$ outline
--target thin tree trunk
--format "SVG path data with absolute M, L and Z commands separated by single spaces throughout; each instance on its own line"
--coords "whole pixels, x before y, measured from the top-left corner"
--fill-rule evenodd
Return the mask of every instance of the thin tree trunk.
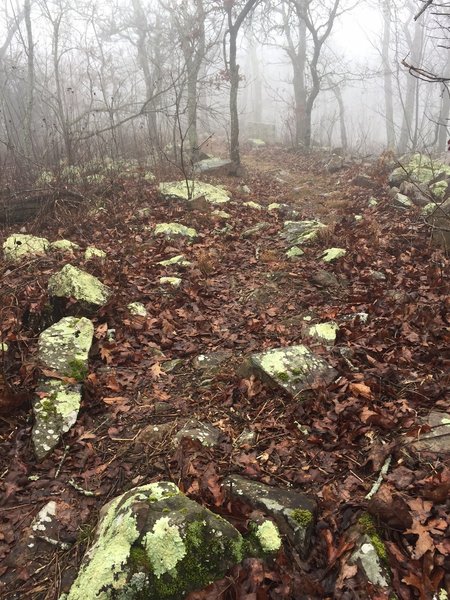
M 335 87 L 333 90 L 335 96 L 339 107 L 339 117 L 340 133 L 341 147 L 346 150 L 348 146 L 348 140 L 345 119 L 345 106 L 343 100 L 341 91 L 339 87 Z
M 384 75 L 384 89 L 385 111 L 385 121 L 387 145 L 389 149 L 395 149 L 395 143 L 394 115 L 393 102 L 393 95 L 392 74 L 390 64 L 389 56 L 391 33 L 391 17 L 390 0 L 384 0 L 382 7 L 383 13 L 383 27 L 382 50 L 382 59 Z
M 24 7 L 24 13 L 27 35 L 27 42 L 28 46 L 27 51 L 27 101 L 25 121 L 25 155 L 30 158 L 34 157 L 33 146 L 33 138 L 32 129 L 33 117 L 34 95 L 35 78 L 34 63 L 34 47 L 32 27 L 31 16 L 31 7 L 30 0 L 25 0 Z

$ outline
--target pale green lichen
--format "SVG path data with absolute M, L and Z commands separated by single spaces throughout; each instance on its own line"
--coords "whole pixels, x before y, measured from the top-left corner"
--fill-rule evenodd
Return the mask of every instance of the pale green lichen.
M 86 249 L 84 254 L 85 260 L 90 260 L 94 258 L 105 259 L 107 255 L 106 252 L 93 246 L 88 246 Z
M 183 254 L 179 255 L 177 255 L 169 259 L 163 260 L 158 262 L 157 264 L 161 264 L 160 265 L 165 267 L 175 265 L 183 267 L 187 267 L 191 265 L 191 262 L 187 260 Z
M 293 246 L 285 253 L 287 258 L 292 259 L 294 259 L 304 255 L 304 251 L 300 248 L 297 246 Z
M 327 226 L 316 220 L 305 220 L 303 221 L 285 221 L 283 229 L 280 234 L 280 236 L 287 240 L 290 247 L 296 245 L 301 245 L 314 240 L 317 236 L 319 231 Z
M 435 196 L 439 199 L 443 199 L 448 187 L 448 182 L 446 181 L 440 181 L 430 185 L 430 189 Z
M 369 207 L 374 207 L 378 205 L 378 202 L 376 198 L 374 197 L 370 197 L 368 201 L 368 202 Z
M 186 200 L 193 200 L 197 198 L 204 197 L 206 201 L 212 204 L 224 204 L 230 200 L 229 194 L 223 187 L 215 186 L 202 182 L 189 180 L 187 181 L 160 183 L 159 190 L 162 196 L 176 198 Z
M 94 333 L 94 327 L 91 321 L 83 317 L 79 318 L 75 317 L 65 317 L 41 333 L 39 337 L 38 346 L 38 351 L 39 357 L 46 367 L 57 371 L 62 375 L 82 379 L 81 374 L 86 372 L 89 351 L 91 347 Z
M 227 220 L 231 218 L 231 215 L 225 211 L 216 209 L 214 210 L 213 210 L 211 214 L 221 219 Z
M 281 538 L 277 527 L 272 521 L 266 520 L 260 525 L 256 527 L 255 535 L 259 542 L 263 551 L 268 553 L 273 552 L 279 550 L 282 544 Z
M 26 234 L 15 234 L 8 237 L 3 244 L 3 252 L 5 260 L 13 262 L 18 262 L 26 257 L 41 256 L 47 252 L 50 246 L 49 242 L 46 238 L 38 237 Z
M 146 534 L 143 539 L 144 546 L 151 563 L 154 575 L 158 578 L 163 574 L 172 571 L 178 563 L 186 554 L 186 548 L 180 534 L 178 527 L 170 524 L 169 517 L 161 517 L 155 524 L 152 531 Z
M 177 277 L 160 277 L 159 281 L 160 285 L 168 285 L 173 287 L 176 288 L 180 287 L 182 281 L 183 280 Z
M 147 310 L 143 304 L 139 302 L 132 302 L 127 305 L 128 310 L 132 315 L 137 316 L 146 317 L 147 315 Z
M 326 250 L 325 250 L 323 254 L 321 255 L 324 262 L 328 263 L 338 259 L 346 255 L 347 252 L 346 249 L 340 248 L 331 248 Z
M 107 303 L 112 293 L 110 289 L 94 276 L 79 269 L 67 263 L 59 272 L 50 277 L 48 284 L 48 291 L 50 296 L 69 298 L 73 298 L 78 301 L 84 302 L 94 305 L 101 306 Z
M 339 330 L 339 326 L 334 322 L 318 323 L 309 328 L 308 333 L 311 337 L 314 337 L 324 341 L 334 343 L 336 339 L 337 333 Z
M 259 204 L 253 201 L 248 201 L 243 203 L 243 206 L 257 210 L 262 210 L 263 207 Z
M 50 247 L 52 250 L 66 252 L 64 251 L 71 252 L 81 249 L 80 248 L 80 246 L 76 243 L 66 239 L 61 239 L 50 243 Z
M 361 222 L 363 220 L 363 216 L 358 214 L 354 215 L 354 220 L 357 222 Z
M 277 203 L 272 203 L 268 205 L 267 208 L 268 211 L 272 211 L 279 210 L 282 206 L 281 204 Z
M 196 238 L 198 234 L 194 228 L 190 228 L 178 223 L 158 223 L 154 228 L 153 232 L 155 236 L 163 235 L 169 238 L 178 236 L 185 237 L 192 239 Z

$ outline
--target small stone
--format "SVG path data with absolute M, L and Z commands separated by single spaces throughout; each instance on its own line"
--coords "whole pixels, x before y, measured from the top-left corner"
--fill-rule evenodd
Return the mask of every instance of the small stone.
M 242 238 L 246 239 L 255 235 L 269 228 L 270 224 L 266 222 L 261 222 L 254 225 L 254 226 L 247 229 L 242 232 Z
M 283 229 L 280 234 L 281 237 L 287 241 L 289 248 L 293 246 L 300 246 L 306 243 L 313 241 L 317 235 L 318 231 L 326 227 L 323 223 L 315 220 L 306 220 L 302 221 L 285 221 Z
M 436 411 L 431 411 L 424 423 L 429 427 L 429 431 L 424 431 L 417 436 L 410 444 L 417 452 L 431 452 L 437 454 L 450 455 L 450 414 Z
M 218 351 L 206 353 L 206 354 L 199 355 L 193 359 L 192 364 L 194 368 L 201 371 L 205 374 L 212 376 L 216 374 L 219 370 L 222 365 L 229 360 L 232 355 L 232 352 L 228 350 L 218 350 Z
M 331 248 L 326 250 L 325 250 L 321 256 L 322 260 L 327 263 L 329 263 L 342 257 L 346 255 L 347 252 L 346 249 L 340 248 Z
M 395 196 L 394 201 L 394 205 L 398 208 L 409 208 L 413 206 L 413 202 L 405 195 L 398 192 Z
M 127 305 L 127 308 L 130 313 L 134 316 L 146 317 L 148 313 L 146 308 L 142 303 L 138 302 L 132 302 Z
M 287 250 L 285 254 L 288 259 L 294 260 L 304 255 L 304 251 L 300 248 L 297 246 L 293 246 L 288 250 Z
M 314 325 L 308 329 L 308 335 L 315 338 L 316 338 L 330 344 L 334 344 L 336 340 L 337 333 L 339 330 L 339 326 L 334 322 L 327 322 Z
M 180 287 L 182 283 L 182 279 L 177 277 L 160 277 L 159 280 L 159 284 L 163 286 L 170 286 L 174 288 L 178 288 Z
M 370 197 L 368 201 L 368 206 L 370 207 L 374 207 L 378 205 L 378 202 L 376 198 L 374 197 Z
M 196 238 L 198 234 L 194 228 L 190 228 L 178 223 L 160 223 L 155 226 L 153 232 L 155 236 L 163 235 L 167 238 L 185 237 L 192 240 Z
M 157 263 L 158 264 L 165 267 L 171 266 L 175 265 L 181 267 L 187 267 L 191 265 L 191 262 L 187 260 L 183 254 L 179 255 L 177 255 L 169 259 L 164 260 Z
M 214 216 L 218 217 L 220 219 L 227 220 L 231 218 L 231 214 L 230 214 L 225 211 L 216 209 L 214 210 L 213 210 L 211 214 Z
M 50 249 L 52 250 L 64 252 L 72 252 L 80 249 L 80 246 L 76 243 L 65 239 L 61 239 L 50 243 Z
M 259 204 L 253 201 L 248 201 L 243 203 L 243 206 L 257 210 L 262 210 L 263 207 Z
M 361 222 L 363 220 L 363 216 L 358 214 L 353 216 L 355 217 L 354 218 L 356 222 Z
M 104 251 L 93 246 L 88 246 L 86 249 L 84 254 L 85 260 L 90 260 L 96 258 L 101 259 L 101 260 L 105 259 L 107 255 Z
M 218 445 L 221 437 L 221 432 L 208 423 L 201 422 L 195 419 L 190 419 L 179 431 L 174 438 L 175 442 L 180 443 L 185 437 L 194 440 L 198 440 L 204 447 L 213 447 Z

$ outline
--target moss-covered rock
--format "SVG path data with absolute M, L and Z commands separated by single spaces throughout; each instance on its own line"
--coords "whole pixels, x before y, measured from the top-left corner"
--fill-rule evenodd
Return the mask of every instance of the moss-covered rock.
M 15 234 L 8 237 L 3 244 L 3 252 L 5 260 L 16 263 L 26 258 L 45 255 L 50 246 L 49 241 L 45 238 L 35 236 L 26 234 Z
M 321 358 L 312 353 L 310 349 L 303 345 L 297 345 L 284 348 L 273 349 L 268 351 L 252 355 L 243 367 L 244 371 L 249 370 L 273 386 L 281 387 L 293 397 L 300 399 L 303 391 L 309 388 L 313 380 L 320 379 L 327 383 L 331 382 L 336 375 L 336 371 Z
M 140 600 L 144 599 L 181 600 L 191 591 L 201 588 L 224 575 L 227 569 L 242 560 L 243 540 L 238 531 L 227 522 L 183 495 L 173 483 L 160 482 L 133 489 L 118 497 L 103 508 L 97 530 L 95 543 L 86 555 L 77 578 L 68 595 L 67 600 Z
M 389 182 L 391 186 L 399 186 L 403 181 L 408 180 L 427 184 L 441 174 L 450 174 L 450 166 L 423 154 L 417 153 L 409 157 L 405 157 L 401 159 L 400 164 L 389 176 Z
M 165 198 L 172 198 L 184 200 L 193 200 L 197 198 L 204 197 L 207 202 L 211 204 L 224 204 L 230 200 L 230 195 L 224 188 L 198 181 L 189 180 L 188 182 L 184 181 L 160 183 L 159 187 L 160 195 Z
M 174 238 L 180 237 L 184 237 L 192 240 L 196 238 L 198 234 L 194 228 L 190 228 L 178 223 L 158 223 L 154 228 L 153 232 L 155 236 L 164 236 L 169 239 Z
M 113 292 L 97 278 L 90 274 L 77 268 L 67 263 L 59 272 L 50 277 L 48 284 L 48 292 L 51 297 L 72 298 L 79 302 L 94 306 L 102 306 L 107 303 L 112 293 Z
M 305 244 L 314 240 L 320 230 L 326 227 L 324 224 L 316 220 L 305 220 L 303 221 L 285 221 L 283 229 L 280 234 L 282 238 L 286 240 L 289 248 L 293 246 L 300 246 Z
M 39 358 L 46 368 L 57 372 L 61 375 L 79 380 L 83 380 L 87 370 L 88 356 L 94 333 L 94 327 L 91 321 L 83 317 L 65 317 L 41 333 L 38 342 L 38 352 Z

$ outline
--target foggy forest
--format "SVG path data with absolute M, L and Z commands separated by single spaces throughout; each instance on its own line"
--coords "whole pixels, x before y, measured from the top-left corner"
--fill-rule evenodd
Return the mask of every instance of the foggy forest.
M 450 63 L 449 2 L 440 0 L 0 0 L 0 500 L 0 600 L 448 600 L 450 593 Z

